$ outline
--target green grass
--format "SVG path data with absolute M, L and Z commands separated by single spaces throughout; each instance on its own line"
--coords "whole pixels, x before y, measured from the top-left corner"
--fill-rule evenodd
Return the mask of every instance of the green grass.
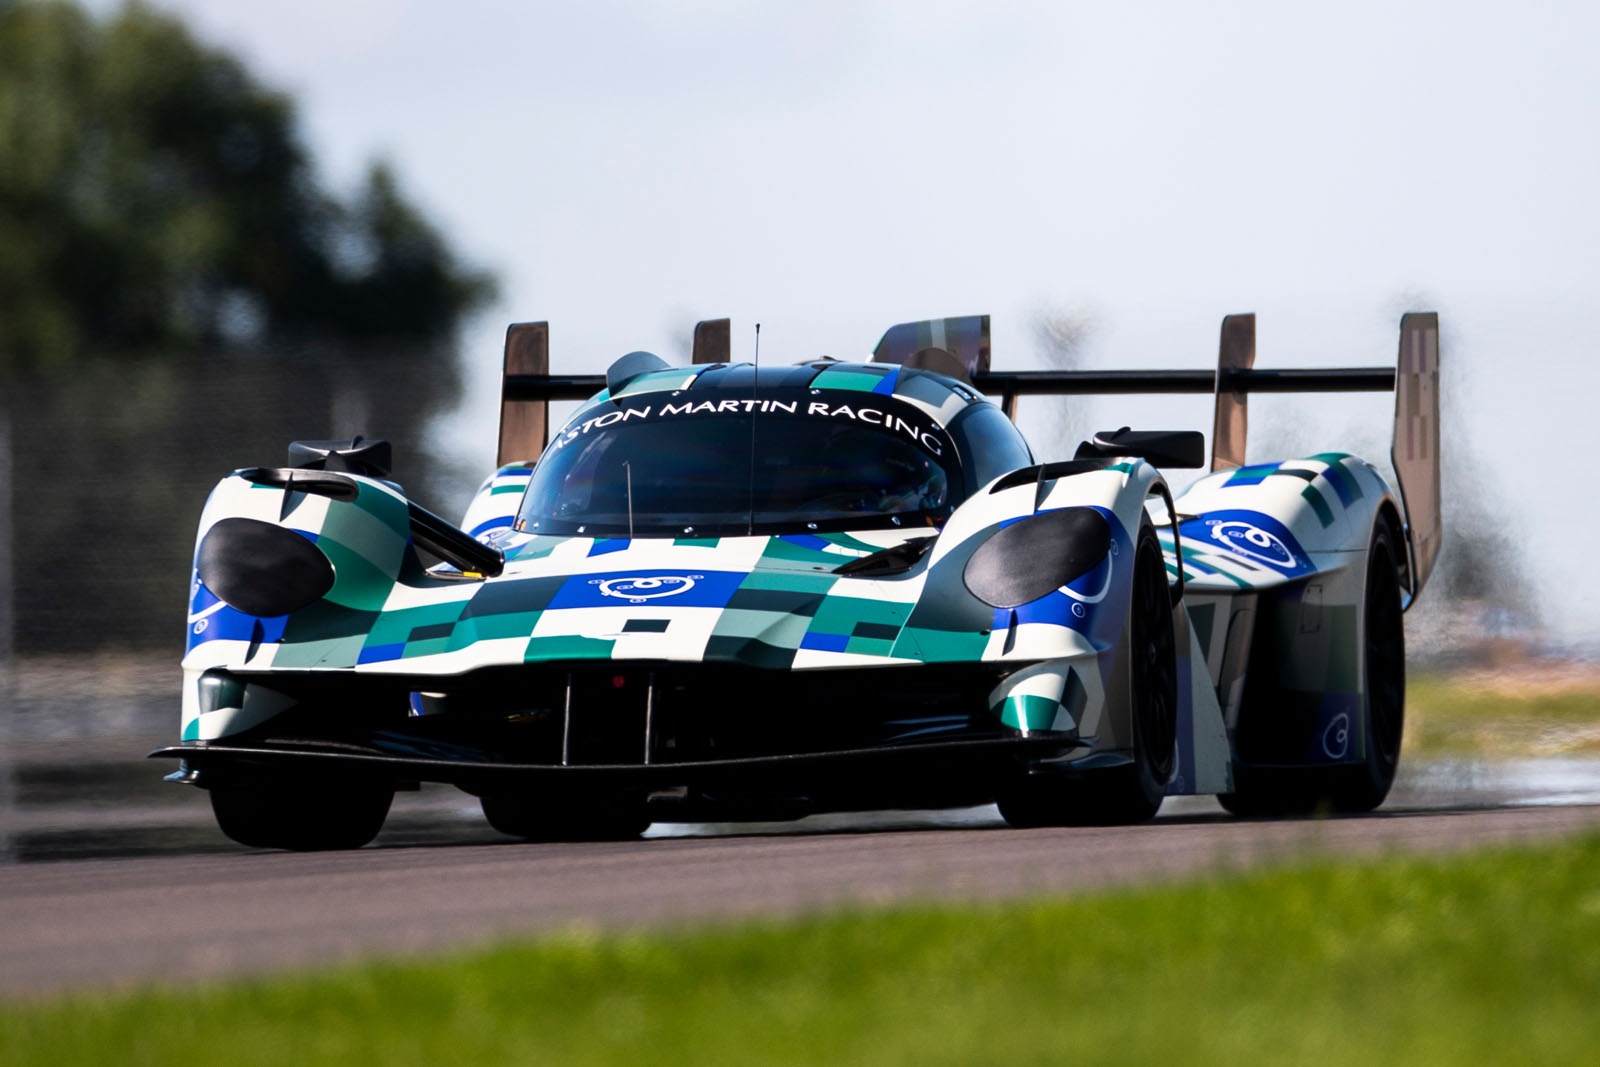
M 993 906 L 950 906 L 863 912 L 792 922 L 625 935 L 570 932 L 485 953 L 403 964 L 387 963 L 190 990 L 154 990 L 0 1006 L 0 1064 L 29 1064 L 694 1064 L 1291 1063 L 1593 1063 L 1600 1043 L 1600 834 L 1565 843 L 1439 859 L 1395 858 L 1212 878 L 1197 884 Z
M 1433 677 L 1412 678 L 1407 688 L 1405 756 L 1477 755 L 1492 758 L 1551 755 L 1600 755 L 1600 682 L 1548 686 L 1530 678 L 1519 685 L 1497 680 L 1491 684 L 1469 684 Z

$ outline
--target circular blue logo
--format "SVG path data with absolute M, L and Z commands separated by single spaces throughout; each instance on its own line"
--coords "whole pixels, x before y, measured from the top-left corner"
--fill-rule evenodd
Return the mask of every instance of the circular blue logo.
M 627 600 L 634 603 L 673 596 L 689 591 L 705 575 L 691 574 L 686 575 L 629 576 L 606 579 L 596 579 L 591 581 L 604 596 Z
M 1211 525 L 1210 537 L 1229 550 L 1274 567 L 1292 569 L 1296 564 L 1295 555 L 1279 537 L 1249 522 L 1238 520 L 1228 520 Z

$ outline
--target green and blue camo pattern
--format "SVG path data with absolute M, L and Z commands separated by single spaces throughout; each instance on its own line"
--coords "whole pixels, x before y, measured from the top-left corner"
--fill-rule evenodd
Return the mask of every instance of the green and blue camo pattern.
M 1019 733 L 1046 730 L 1115 738 L 1126 697 L 1117 673 L 1129 588 L 1122 570 L 1158 472 L 1136 459 L 1074 476 L 974 494 L 955 511 L 922 561 L 903 576 L 872 578 L 836 574 L 840 565 L 920 534 L 901 530 L 710 538 L 603 538 L 542 536 L 515 531 L 512 523 L 532 470 L 508 465 L 486 479 L 467 510 L 462 528 L 504 552 L 504 573 L 487 579 L 422 569 L 411 547 L 405 498 L 390 485 L 363 478 L 354 502 L 284 491 L 234 474 L 216 486 L 201 519 L 199 537 L 221 518 L 239 516 L 277 523 L 311 539 L 335 567 L 335 585 L 323 599 L 286 617 L 248 617 L 217 599 L 197 578 L 192 584 L 185 660 L 184 738 L 206 740 L 242 730 L 271 708 L 201 710 L 197 679 L 212 667 L 257 677 L 283 672 L 333 672 L 443 679 L 490 667 L 555 665 L 594 660 L 698 663 L 784 670 L 900 668 L 933 663 L 1016 664 L 990 695 L 990 712 Z M 1360 460 L 1327 456 L 1212 475 L 1180 498 L 1179 512 L 1201 516 L 1182 524 L 1185 568 L 1193 589 L 1259 590 L 1293 581 L 1366 543 L 1350 504 L 1385 498 L 1388 487 Z M 1108 517 L 1115 548 L 1099 599 L 1069 585 L 1014 611 L 988 607 L 965 590 L 960 571 L 973 549 L 997 529 L 1041 510 L 1092 506 Z M 810 387 L 894 396 L 919 408 L 941 426 L 980 397 L 951 380 L 886 364 L 816 364 Z M 1194 738 L 1220 735 L 1221 713 L 1211 692 L 1206 641 L 1197 641 L 1181 665 L 1186 683 L 1181 711 Z M 629 382 L 617 396 L 685 392 L 718 366 L 653 371 Z M 1212 770 L 1193 770 L 1188 787 L 1218 789 L 1226 760 L 1211 753 Z M 1284 546 L 1283 565 L 1260 558 L 1263 535 Z M 1253 517 L 1255 533 L 1230 525 L 1218 536 L 1205 522 L 1242 522 L 1235 513 Z M 579 425 L 610 397 L 605 392 L 575 413 L 567 427 Z
M 1196 482 L 1174 503 L 1183 519 L 1179 526 L 1186 580 L 1197 590 L 1267 589 L 1316 571 L 1345 566 L 1345 553 L 1364 553 L 1378 506 L 1394 497 L 1382 475 L 1368 462 L 1344 453 L 1325 453 L 1306 458 L 1254 465 L 1216 472 Z M 1171 574 L 1177 570 L 1170 527 L 1163 527 L 1162 539 Z

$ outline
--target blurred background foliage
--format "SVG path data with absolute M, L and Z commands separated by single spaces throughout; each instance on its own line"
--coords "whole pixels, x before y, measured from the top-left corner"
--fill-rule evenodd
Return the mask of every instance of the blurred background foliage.
M 448 337 L 460 315 L 491 294 L 490 278 L 461 268 L 441 237 L 401 195 L 387 166 L 373 164 L 360 191 L 346 203 L 321 188 L 295 129 L 295 109 L 288 97 L 260 85 L 235 57 L 198 43 L 177 19 L 133 4 L 101 22 L 69 3 L 7 3 L 0 7 L 0 324 L 0 359 L 11 366 L 34 367 L 73 361 L 93 352 L 194 353 L 217 346 Z
M 355 193 L 344 200 L 320 186 L 288 96 L 260 84 L 236 57 L 197 40 L 178 19 L 134 3 L 99 19 L 72 3 L 0 2 L 0 433 L 9 437 L 11 522 L 16 645 L 19 652 L 179 645 L 195 523 L 210 484 L 234 466 L 279 462 L 290 438 L 385 436 L 396 445 L 396 474 L 423 498 L 448 482 L 424 435 L 432 419 L 453 407 L 459 390 L 455 337 L 461 318 L 494 296 L 492 276 L 467 267 L 402 191 L 392 169 L 376 161 Z M 465 491 L 456 487 L 438 506 L 451 507 Z

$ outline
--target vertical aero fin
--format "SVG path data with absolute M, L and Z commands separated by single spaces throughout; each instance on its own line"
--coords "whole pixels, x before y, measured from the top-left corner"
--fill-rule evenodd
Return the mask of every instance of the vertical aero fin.
M 953 357 L 965 368 L 968 378 L 988 373 L 990 365 L 990 317 L 986 315 L 973 315 L 897 324 L 888 329 L 874 348 L 873 361 L 905 365 L 925 349 L 939 349 Z
M 1432 570 L 1442 542 L 1440 459 L 1439 340 L 1438 315 L 1433 312 L 1411 312 L 1402 316 L 1395 386 L 1395 421 L 1391 456 L 1405 512 L 1406 539 L 1410 557 L 1410 598 L 1418 596 Z
M 516 375 L 533 375 L 544 376 L 548 374 L 548 322 L 543 322 L 512 323 L 507 330 L 504 353 L 503 379 L 497 464 L 501 466 L 516 462 L 532 462 L 538 459 L 548 441 L 548 400 L 511 399 L 507 394 L 505 378 Z
M 692 363 L 696 365 L 726 363 L 730 361 L 731 344 L 730 337 L 731 324 L 728 318 L 712 319 L 696 322 L 693 335 Z
M 1255 314 L 1230 314 L 1223 319 L 1220 337 L 1216 382 L 1211 471 L 1242 467 L 1245 462 L 1247 435 L 1247 391 L 1230 387 L 1228 381 L 1231 372 L 1252 370 L 1255 355 Z

